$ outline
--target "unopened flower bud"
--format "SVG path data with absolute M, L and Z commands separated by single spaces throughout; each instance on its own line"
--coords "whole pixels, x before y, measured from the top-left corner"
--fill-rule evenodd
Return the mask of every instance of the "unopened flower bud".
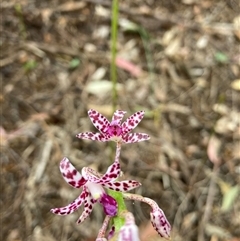
M 124 198 L 130 200 L 135 200 L 139 201 L 144 202 L 151 206 L 152 209 L 150 213 L 151 221 L 152 224 L 154 228 L 158 233 L 161 237 L 167 238 L 171 238 L 170 237 L 171 226 L 166 217 L 164 213 L 159 207 L 157 203 L 153 200 L 149 198 L 145 197 L 140 196 L 142 195 L 130 194 L 124 194 Z
M 151 222 L 154 228 L 158 233 L 161 237 L 169 238 L 170 236 L 171 227 L 164 213 L 160 208 L 155 208 L 157 209 L 153 209 L 150 214 L 151 220 Z
M 119 234 L 117 241 L 140 241 L 139 237 L 139 233 L 137 225 L 136 226 L 134 218 L 132 214 L 133 213 L 127 212 L 122 215 L 125 217 L 125 222 L 124 226 L 120 229 Z

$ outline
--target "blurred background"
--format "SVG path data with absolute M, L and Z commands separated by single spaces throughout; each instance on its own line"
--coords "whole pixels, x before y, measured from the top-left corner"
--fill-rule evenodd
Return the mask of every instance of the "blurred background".
M 123 146 L 121 157 L 122 170 L 126 179 L 132 178 L 141 182 L 142 186 L 132 192 L 154 199 L 164 211 L 172 227 L 172 241 L 240 241 L 240 200 L 239 196 L 240 170 L 240 61 L 240 9 L 238 0 L 142 0 L 128 1 L 120 0 L 119 5 L 119 28 L 117 46 L 118 109 L 127 110 L 126 117 L 139 110 L 146 110 L 146 115 L 135 131 L 148 133 L 151 137 L 149 141 Z M 104 218 L 101 206 L 96 204 L 90 218 L 80 225 L 75 224 L 83 209 L 62 218 L 49 212 L 51 208 L 65 206 L 80 194 L 80 190 L 71 188 L 63 179 L 59 170 L 59 162 L 66 155 L 79 171 L 85 166 L 91 166 L 104 173 L 113 160 L 113 145 L 76 139 L 76 133 L 95 130 L 87 115 L 88 109 L 94 108 L 110 119 L 112 114 L 112 104 L 110 72 L 111 0 L 86 0 L 76 1 L 54 0 L 2 0 L 1 5 L 1 60 L 0 64 L 2 81 L 0 98 L 1 108 L 1 178 L 0 212 L 1 224 L 1 241 L 94 241 Z M 129 208 L 133 213 L 140 230 L 141 241 L 154 241 L 163 240 L 156 233 L 149 222 L 149 207 L 144 204 L 126 201 Z

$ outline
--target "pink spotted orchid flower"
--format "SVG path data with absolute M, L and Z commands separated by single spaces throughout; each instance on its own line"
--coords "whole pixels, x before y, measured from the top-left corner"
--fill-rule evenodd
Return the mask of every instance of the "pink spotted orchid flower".
M 83 222 L 90 214 L 92 212 L 93 206 L 97 201 L 102 204 L 105 214 L 111 216 L 115 216 L 117 213 L 117 203 L 115 199 L 106 193 L 105 188 L 117 191 L 124 192 L 131 190 L 141 185 L 139 182 L 132 180 L 116 181 L 120 174 L 120 166 L 119 162 L 115 162 L 108 168 L 106 173 L 103 175 L 99 173 L 93 169 L 85 166 L 82 170 L 82 174 L 80 174 L 70 162 L 67 157 L 63 159 L 60 163 L 60 170 L 65 181 L 70 185 L 75 188 L 83 188 L 82 193 L 72 202 L 68 205 L 64 207 L 51 209 L 51 212 L 60 215 L 67 215 L 72 213 L 78 209 L 84 203 L 84 210 L 77 223 Z
M 144 111 L 139 111 L 135 113 L 128 118 L 121 125 L 121 122 L 126 112 L 121 110 L 116 110 L 113 115 L 111 122 L 108 121 L 107 118 L 95 110 L 91 109 L 88 112 L 89 117 L 93 124 L 99 131 L 99 133 L 88 132 L 82 133 L 77 134 L 77 137 L 81 139 L 87 139 L 101 141 L 101 142 L 112 141 L 128 143 L 133 143 L 147 140 L 151 137 L 144 133 L 128 133 L 131 131 L 138 125 L 144 116 Z

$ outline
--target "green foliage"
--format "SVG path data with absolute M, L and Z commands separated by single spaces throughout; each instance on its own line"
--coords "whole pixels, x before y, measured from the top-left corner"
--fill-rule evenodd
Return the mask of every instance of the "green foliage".
M 224 64 L 228 63 L 229 60 L 227 55 L 221 52 L 216 52 L 214 57 L 215 57 L 216 62 L 221 63 L 219 64 Z
M 38 63 L 34 60 L 29 60 L 23 65 L 25 66 L 23 66 L 26 72 L 28 72 L 36 68 L 37 64 Z
M 80 60 L 78 58 L 74 58 L 70 61 L 69 66 L 69 68 L 72 69 L 76 69 L 80 64 Z

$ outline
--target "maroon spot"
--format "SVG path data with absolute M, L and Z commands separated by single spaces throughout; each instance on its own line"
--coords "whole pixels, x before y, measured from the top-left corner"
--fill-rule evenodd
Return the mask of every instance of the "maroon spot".
M 112 178 L 117 178 L 117 175 L 115 174 L 110 174 L 109 177 Z
M 68 172 L 66 175 L 67 178 L 69 179 L 73 179 L 73 173 L 72 172 Z
M 74 181 L 70 181 L 69 184 L 73 186 L 77 185 L 76 184 L 76 182 Z
M 82 179 L 78 181 L 78 186 L 80 186 L 84 185 L 87 181 L 86 180 L 82 178 Z

